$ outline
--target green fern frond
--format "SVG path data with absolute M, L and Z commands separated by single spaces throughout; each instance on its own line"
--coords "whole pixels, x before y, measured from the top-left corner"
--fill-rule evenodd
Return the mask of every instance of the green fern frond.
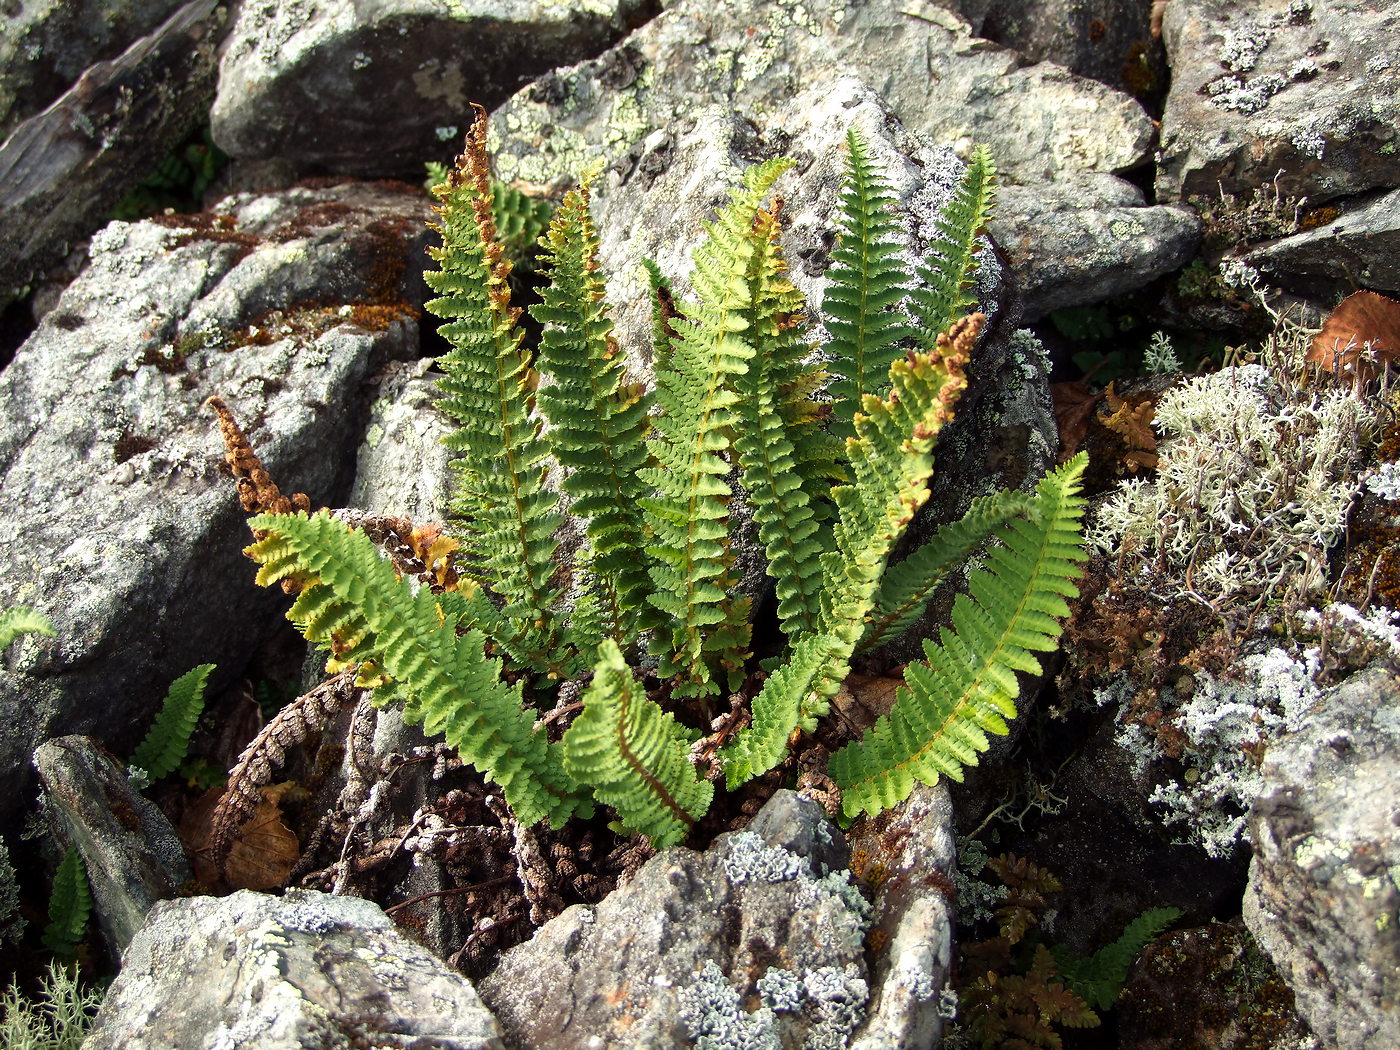
M 652 347 L 653 373 L 660 373 L 668 368 L 672 342 L 677 336 L 677 326 L 683 319 L 676 302 L 672 284 L 654 260 L 645 257 L 641 263 L 647 275 L 652 321 Z
M 907 558 L 889 567 L 881 579 L 874 603 L 875 609 L 858 650 L 865 651 L 896 640 L 918 620 L 933 593 L 953 571 L 966 564 L 977 552 L 995 530 L 1016 516 L 1036 517 L 1039 507 L 1033 498 L 1019 492 L 1001 491 L 975 500 L 961 519 L 939 528 L 927 542 Z
M 553 610 L 560 597 L 552 585 L 554 534 L 562 522 L 555 495 L 543 485 L 550 459 L 539 421 L 531 417 L 536 381 L 507 283 L 510 268 L 495 228 L 485 146 L 486 120 L 483 109 L 469 136 L 467 147 L 447 183 L 439 187 L 442 246 L 428 249 L 441 270 L 425 272 L 425 281 L 438 295 L 425 308 L 445 321 L 438 330 L 453 348 L 436 362 L 444 373 L 437 383 L 444 396 L 437 405 L 460 425 L 443 443 L 460 455 L 452 463 L 458 479 L 452 506 L 471 568 L 490 580 L 493 589 L 505 599 L 504 619 L 519 626 L 519 645 L 534 666 L 548 667 L 554 646 Z
M 1101 948 L 1089 957 L 1078 956 L 1061 946 L 1055 946 L 1052 950 L 1058 972 L 1064 979 L 1065 985 L 1096 1010 L 1110 1010 L 1117 1000 L 1133 963 L 1146 945 L 1184 914 L 1178 907 L 1164 907 L 1146 910 L 1131 922 L 1114 942 Z
M 785 663 L 770 676 L 751 704 L 752 722 L 720 753 L 728 789 L 732 790 L 775 767 L 787 756 L 790 737 L 796 727 L 813 728 L 809 720 L 804 724 L 803 712 L 819 706 L 818 693 L 832 680 L 840 681 L 832 672 L 833 665 L 849 658 L 849 645 L 829 635 L 811 634 L 798 640 Z
M 758 211 L 753 225 L 755 248 L 747 275 L 749 286 L 745 336 L 755 352 L 747 371 L 736 377 L 738 426 L 734 446 L 768 564 L 768 573 L 775 579 L 780 623 L 790 638 L 816 628 L 819 609 L 821 537 L 813 503 L 822 486 L 820 477 L 804 477 L 804 466 L 822 439 L 814 414 L 805 420 L 788 418 L 783 409 L 787 391 L 818 386 L 821 381 L 803 361 L 807 349 L 795 335 L 804 302 L 788 278 L 778 239 L 780 206 Z
M 910 664 L 891 713 L 878 721 L 864 737 L 833 754 L 828 770 L 842 791 L 844 812 L 850 817 L 891 807 L 906 798 L 917 781 L 933 785 L 941 775 L 961 780 L 963 767 L 977 763 L 977 755 L 988 747 L 987 733 L 1005 734 L 1006 719 L 1016 717 L 1017 672 L 1039 673 L 1041 667 L 1033 652 L 1054 650 L 1061 630 L 1059 619 L 1069 614 L 1065 598 L 1078 593 L 1072 582 L 1083 556 L 1079 526 L 1084 501 L 1076 494 L 1087 461 L 1083 453 L 1064 467 L 1049 474 L 1037 487 L 1040 521 L 1013 519 L 996 534 L 1001 543 L 989 550 L 986 568 L 971 575 L 969 595 L 958 595 L 953 610 L 954 631 L 943 630 L 939 644 L 924 642 L 926 662 Z
M 713 784 L 699 778 L 688 757 L 689 733 L 668 713 L 649 700 L 625 662 L 618 646 L 611 639 L 603 641 L 592 681 L 583 698 L 584 709 L 564 735 L 563 752 L 566 769 L 577 782 L 591 785 L 597 800 L 613 808 L 619 816 L 618 827 L 624 834 L 645 833 L 658 848 L 682 841 L 693 822 L 707 812 L 714 792 Z
M 8 647 L 20 634 L 37 634 L 54 637 L 55 632 L 52 624 L 45 616 L 28 607 L 19 606 L 0 611 L 0 652 Z
M 926 247 L 922 264 L 915 269 L 919 283 L 910 295 L 911 308 L 918 325 L 920 338 L 930 341 L 976 303 L 969 290 L 977 264 L 978 239 L 991 215 L 994 199 L 995 170 L 987 147 L 978 146 L 974 151 L 965 177 L 950 202 L 935 219 L 936 236 Z
M 662 615 L 652 649 L 662 660 L 658 673 L 665 677 L 679 676 L 677 695 L 709 695 L 716 691 L 710 663 L 731 666 L 742 663 L 747 633 L 743 604 L 729 598 L 731 554 L 728 543 L 729 464 L 725 457 L 738 420 L 735 380 L 746 372 L 755 350 L 745 336 L 750 291 L 746 277 L 760 244 L 752 229 L 763 195 L 791 162 L 776 159 L 746 171 L 743 188 L 732 191 L 731 202 L 707 228 L 708 238 L 696 252 L 692 283 L 699 299 L 681 325 L 665 370 L 657 375 L 654 456 L 659 466 L 642 470 L 642 477 L 658 494 L 641 502 L 653 536 L 650 601 Z
M 313 515 L 261 515 L 250 519 L 249 526 L 263 536 L 246 551 L 261 566 L 256 581 L 264 587 L 288 579 L 302 589 L 287 615 L 309 641 L 331 650 L 342 664 L 367 661 L 384 682 L 376 688 L 376 702 L 403 702 L 408 723 L 422 722 L 428 733 L 440 733 L 464 760 L 500 786 L 517 818 L 526 825 L 547 817 L 556 827 L 572 815 L 591 813 L 591 802 L 564 770 L 557 746 L 548 744 L 546 734 L 534 732 L 534 718 L 523 705 L 520 683 L 509 687 L 500 679 L 500 666 L 485 655 L 486 636 L 474 628 L 458 635 L 455 623 L 445 617 L 437 597 L 425 586 L 413 593 L 368 539 L 323 512 Z
M 831 359 L 828 368 L 838 378 L 828 389 L 832 399 L 831 432 L 842 438 L 855 436 L 853 417 L 866 393 L 880 394 L 888 385 L 889 366 L 902 354 L 899 345 L 914 335 L 898 305 L 910 294 L 909 275 L 898 255 L 904 247 L 892 215 L 895 202 L 881 168 L 874 162 L 860 133 L 853 126 L 847 134 L 848 163 L 837 228 L 839 240 L 827 275 L 830 280 L 821 304 L 831 338 L 826 347 Z
M 198 665 L 175 680 L 169 688 L 152 726 L 132 755 L 128 765 L 145 771 L 151 782 L 161 779 L 177 769 L 187 753 L 190 737 L 203 710 L 205 688 L 209 676 L 215 668 L 214 664 Z
M 823 654 L 816 666 L 777 683 L 769 682 L 752 703 L 752 724 L 738 735 L 728 752 L 730 783 L 762 774 L 780 761 L 784 753 L 778 746 L 796 729 L 812 730 L 850 669 L 850 658 L 865 629 L 865 619 L 892 549 L 928 495 L 927 480 L 933 465 L 932 450 L 941 427 L 952 418 L 952 407 L 965 384 L 962 368 L 981 324 L 977 314 L 940 338 L 934 354 L 912 355 L 891 365 L 891 393 L 884 399 L 866 394 L 863 412 L 855 417 L 856 436 L 845 443 L 856 482 L 831 491 L 839 513 L 834 534 L 837 549 L 821 556 L 823 582 L 818 630 L 804 655 L 811 660 Z
M 70 845 L 56 870 L 48 909 L 49 923 L 42 937 L 43 944 L 61 958 L 73 958 L 78 944 L 82 941 L 91 910 L 92 902 L 85 867 L 78 850 Z
M 596 255 L 597 237 L 589 211 L 589 182 L 565 196 L 544 239 L 544 268 L 551 280 L 531 313 L 544 327 L 540 340 L 539 369 L 556 380 L 539 389 L 539 405 L 551 426 L 550 441 L 557 459 L 571 471 L 561 486 L 573 499 L 572 512 L 586 519 L 586 529 L 593 551 L 592 570 L 601 578 L 606 615 L 621 631 L 619 642 L 636 636 L 638 612 L 644 608 L 651 585 L 644 560 L 636 554 L 646 548 L 646 527 L 638 501 L 650 491 L 637 473 L 648 461 L 645 439 L 650 398 L 627 380 L 623 358 L 613 338 Z

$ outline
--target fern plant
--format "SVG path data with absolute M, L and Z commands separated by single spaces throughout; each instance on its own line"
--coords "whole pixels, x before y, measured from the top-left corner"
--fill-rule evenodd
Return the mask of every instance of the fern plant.
M 157 781 L 175 771 L 186 756 L 191 735 L 203 710 L 204 693 L 208 678 L 215 668 L 214 664 L 204 664 L 191 669 L 171 684 L 151 728 L 131 756 L 128 765 L 133 771 L 141 769 L 147 782 Z
M 70 845 L 55 872 L 48 911 L 49 922 L 42 937 L 45 946 L 61 958 L 72 958 L 84 935 L 92 904 L 85 867 L 77 848 Z
M 53 637 L 54 629 L 50 621 L 42 614 L 28 607 L 17 606 L 0 611 L 0 652 L 8 647 L 16 637 L 25 634 L 37 634 Z
M 426 280 L 438 296 L 428 303 L 452 349 L 439 360 L 442 409 L 454 419 L 456 537 L 407 569 L 385 560 L 369 537 L 328 513 L 264 513 L 251 519 L 259 583 L 300 592 L 288 615 L 310 640 L 331 651 L 330 669 L 359 666 L 359 681 L 446 739 L 503 792 L 520 821 L 560 821 L 608 805 L 620 831 L 647 833 L 658 845 L 678 842 L 709 806 L 718 778 L 731 790 L 781 764 L 795 733 L 814 729 L 858 653 L 898 637 L 923 611 L 935 586 L 990 539 L 990 554 L 954 607 L 953 628 L 925 645 L 926 662 L 911 665 L 895 708 L 864 737 L 831 756 L 848 818 L 896 805 L 919 782 L 958 777 L 1015 714 L 1016 673 L 1040 670 L 1035 653 L 1054 649 L 1080 558 L 1080 459 L 1048 475 L 1033 493 L 988 496 L 912 556 L 892 566 L 891 553 L 927 497 L 936 437 L 952 415 L 983 318 L 965 315 L 979 236 L 992 206 L 993 165 L 979 149 L 914 282 L 899 264 L 890 187 L 858 134 L 848 135 L 850 166 L 828 308 L 829 368 L 821 367 L 800 335 L 804 301 L 788 279 L 780 244 L 782 200 L 769 195 L 789 163 L 776 159 L 749 169 L 694 254 L 694 299 L 678 304 L 653 265 L 655 384 L 648 391 L 629 378 L 608 315 L 586 180 L 561 202 L 541 243 L 547 286 L 532 313 L 544 330 L 537 347 L 528 346 L 511 294 L 479 113 L 457 166 L 438 188 L 441 242 Z M 731 504 L 741 493 L 750 509 L 776 595 L 785 649 L 761 670 L 751 646 L 751 600 L 737 590 Z M 581 711 L 558 740 L 537 725 L 537 711 L 562 679 L 588 680 Z M 747 718 L 707 727 L 720 694 L 747 706 Z M 584 527 L 581 543 L 558 545 L 564 500 Z M 418 571 L 446 556 L 453 571 Z

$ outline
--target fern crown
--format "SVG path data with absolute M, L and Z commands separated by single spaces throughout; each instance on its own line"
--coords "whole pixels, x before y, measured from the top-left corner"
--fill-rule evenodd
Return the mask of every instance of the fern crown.
M 327 514 L 265 514 L 252 519 L 260 582 L 300 592 L 288 616 L 331 655 L 331 668 L 359 666 L 360 682 L 445 738 L 502 790 L 521 822 L 589 815 L 598 803 L 615 813 L 617 829 L 674 844 L 708 811 L 719 780 L 731 790 L 783 763 L 793 741 L 824 717 L 855 656 L 900 636 L 921 616 L 935 588 L 987 544 L 989 552 L 939 640 L 924 642 L 925 660 L 911 664 L 893 710 L 829 760 L 847 817 L 879 812 L 941 776 L 958 777 L 1014 715 L 1018 672 L 1038 672 L 1038 653 L 1054 649 L 1080 558 L 1080 459 L 1048 475 L 1033 492 L 987 496 L 910 556 L 892 565 L 894 548 L 926 500 L 938 434 L 952 417 L 983 318 L 967 313 L 981 232 L 992 207 L 994 172 L 986 151 L 978 150 L 915 275 L 905 272 L 893 234 L 893 194 L 858 133 L 852 131 L 829 290 L 823 367 L 802 337 L 804 300 L 789 280 L 780 241 L 784 200 L 773 193 L 789 163 L 774 159 L 747 170 L 694 253 L 693 299 L 678 303 L 652 265 L 655 384 L 645 389 L 629 372 L 609 319 L 587 181 L 564 197 L 539 244 L 544 293 L 529 311 L 543 334 L 529 340 L 514 295 L 486 153 L 483 111 L 455 168 L 439 187 L 437 268 L 426 275 L 450 350 L 440 360 L 441 407 L 455 422 L 455 532 L 421 548 L 411 566 L 385 560 L 369 538 Z M 751 596 L 739 591 L 731 516 L 741 496 L 750 511 L 776 599 L 781 650 L 756 663 Z M 574 720 L 536 721 L 562 679 L 587 682 Z M 566 504 L 583 529 L 567 547 L 558 544 Z

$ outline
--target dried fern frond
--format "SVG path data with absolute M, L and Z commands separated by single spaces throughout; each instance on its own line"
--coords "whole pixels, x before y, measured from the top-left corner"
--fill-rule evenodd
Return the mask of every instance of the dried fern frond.
M 262 799 L 260 789 L 272 783 L 275 770 L 285 762 L 288 751 L 322 729 L 343 709 L 367 695 L 367 691 L 354 687 L 356 673 L 352 670 L 334 676 L 279 711 L 245 749 L 229 775 L 228 783 L 212 817 L 212 833 L 206 848 L 215 867 L 221 872 L 240 827 L 252 817 Z

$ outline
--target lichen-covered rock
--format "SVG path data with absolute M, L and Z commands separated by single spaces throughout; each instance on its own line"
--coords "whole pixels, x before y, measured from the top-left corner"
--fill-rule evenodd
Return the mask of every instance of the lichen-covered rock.
M 38 741 L 75 732 L 98 734 L 119 752 L 132 746 L 170 682 L 198 663 L 217 662 L 221 677 L 234 675 L 277 621 L 281 596 L 256 587 L 241 549 L 248 541 L 241 510 L 223 470 L 222 445 L 203 400 L 218 392 L 232 405 L 274 476 L 289 492 L 307 491 L 315 504 L 338 504 L 348 488 L 363 420 L 361 382 L 388 359 L 416 355 L 426 201 L 404 187 L 354 185 L 229 198 L 215 214 L 111 225 L 94 238 L 91 262 L 0 376 L 0 558 L 9 568 L 0 585 L 0 606 L 31 604 L 55 623 L 55 638 L 26 638 L 4 653 L 8 673 L 0 676 L 0 718 L 13 729 L 0 738 L 0 818 L 9 818 L 28 796 L 28 756 Z
M 0 305 L 19 295 L 37 273 L 64 257 L 71 243 L 95 231 L 127 191 L 148 175 L 199 122 L 214 82 L 214 51 L 220 22 L 218 0 L 190 0 L 163 23 L 110 61 L 96 62 L 54 103 L 22 123 L 6 139 L 0 134 Z
M 115 955 L 122 954 L 156 902 L 172 895 L 191 879 L 191 871 L 175 831 L 160 809 L 134 789 L 122 765 L 83 736 L 69 736 L 43 743 L 33 754 L 48 812 L 59 833 L 81 853 L 98 920 Z
M 180 0 L 30 0 L 5 7 L 6 31 L 0 38 L 0 141 L 4 140 L 19 122 L 39 112 L 71 86 L 95 62 L 114 58 L 136 39 L 152 31 L 180 6 Z
M 430 0 L 374 0 L 352 4 L 321 0 L 261 1 L 239 4 L 221 54 L 218 90 L 211 116 L 213 138 L 224 151 L 239 159 L 279 158 L 301 171 L 318 170 L 367 176 L 410 175 L 421 172 L 424 161 L 453 155 L 471 118 L 470 103 L 496 106 L 522 85 L 553 67 L 598 54 L 651 12 L 646 0 L 494 0 L 490 3 Z
M 987 143 L 1001 168 L 1024 180 L 1040 180 L 1065 171 L 1118 171 L 1144 162 L 1152 137 L 1152 124 L 1135 100 L 1049 63 L 1024 67 L 1016 53 L 975 38 L 963 17 L 935 4 L 880 0 L 854 5 L 838 0 L 783 0 L 777 3 L 680 1 L 600 58 L 549 73 L 519 93 L 495 114 L 499 142 L 498 167 L 503 177 L 541 183 L 572 179 L 597 155 L 613 161 L 653 134 L 710 106 L 771 127 L 771 117 L 807 89 L 821 90 L 839 77 L 852 76 L 877 89 L 905 127 L 951 144 Z
M 480 986 L 510 1042 L 536 1050 L 595 1050 L 685 1045 L 694 1038 L 696 1046 L 841 1047 L 864 1015 L 868 990 L 863 948 L 870 907 L 842 870 L 828 871 L 818 858 L 828 855 L 841 834 L 823 819 L 781 820 L 758 816 L 755 829 L 723 835 L 703 854 L 675 847 L 651 859 L 634 878 L 595 907 L 572 906 L 540 929 L 532 940 L 505 953 L 497 969 Z M 767 805 L 820 811 L 814 802 L 795 803 L 790 793 L 780 793 Z
M 202 897 L 159 903 L 131 944 L 83 1050 L 156 1050 L 237 1047 L 241 1050 L 300 1050 L 311 1047 L 411 1047 L 417 1050 L 504 1050 L 498 1027 L 469 982 L 436 957 L 399 934 L 377 905 L 364 900 L 292 889 L 282 898 L 242 891 L 225 898 Z
M 426 359 L 394 363 L 385 370 L 370 408 L 370 417 L 358 455 L 355 478 L 349 499 L 349 506 L 369 513 L 406 516 L 417 524 L 445 520 L 451 480 L 449 464 L 454 455 L 441 440 L 455 429 L 452 421 L 434 407 L 439 395 L 435 382 L 425 374 L 433 361 Z
M 1241 260 L 1272 279 L 1307 292 L 1326 304 L 1353 291 L 1358 283 L 1367 288 L 1393 293 L 1400 292 L 1400 189 L 1348 203 L 1314 228 L 1249 251 Z
M 1213 198 L 1223 191 L 1245 197 L 1279 175 L 1278 187 L 1286 196 L 1306 196 L 1314 203 L 1400 183 L 1400 11 L 1390 4 L 1365 5 L 1332 0 L 1272 0 L 1244 5 L 1227 0 L 1174 0 L 1165 8 L 1164 35 L 1172 68 L 1172 83 L 1162 123 L 1162 142 L 1156 186 L 1159 202 L 1182 201 L 1194 195 Z
M 1307 717 L 1303 730 L 1273 745 L 1263 761 L 1264 788 L 1254 804 L 1249 825 L 1254 854 L 1244 906 L 1245 923 L 1295 993 L 1298 1011 L 1324 1044 L 1348 1050 L 1400 1045 L 1400 833 L 1396 819 L 1396 799 L 1400 797 L 1400 670 L 1380 665 L 1355 676 L 1329 692 Z
M 859 823 L 852 831 L 853 867 L 878 887 L 872 919 L 871 943 L 880 945 L 873 955 L 872 992 L 865 1022 L 852 1040 L 849 1050 L 910 1050 L 936 1046 L 941 1036 L 953 953 L 952 876 L 956 863 L 952 803 L 945 783 L 932 787 L 919 785 L 902 805 Z
M 988 228 L 1022 284 L 1025 323 L 1062 308 L 1106 301 L 1178 269 L 1190 259 L 1198 246 L 1200 222 L 1190 209 L 1180 206 L 1146 206 L 1140 189 L 1114 176 L 1086 174 L 1033 185 L 1006 185 L 999 190 L 997 215 Z

